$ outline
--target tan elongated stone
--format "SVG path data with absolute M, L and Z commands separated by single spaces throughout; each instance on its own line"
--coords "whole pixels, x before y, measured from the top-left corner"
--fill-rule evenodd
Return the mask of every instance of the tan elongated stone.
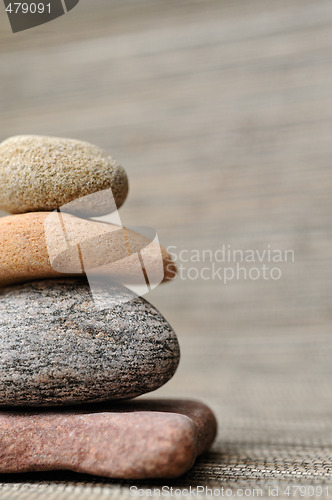
M 33 212 L 25 214 L 13 215 L 0 218 L 0 286 L 37 279 L 84 274 L 88 272 L 100 276 L 110 276 L 124 284 L 146 282 L 152 283 L 173 278 L 176 274 L 176 268 L 167 251 L 154 242 L 136 232 L 111 224 L 82 219 L 66 213 L 48 212 Z
M 131 479 L 160 478 L 172 478 L 180 476 L 192 466 L 197 456 L 209 449 L 216 435 L 216 420 L 211 410 L 201 403 L 183 400 L 138 400 L 114 405 L 106 404 L 90 407 L 61 410 L 39 411 L 0 411 L 0 472 L 5 473 L 64 469 L 114 478 Z

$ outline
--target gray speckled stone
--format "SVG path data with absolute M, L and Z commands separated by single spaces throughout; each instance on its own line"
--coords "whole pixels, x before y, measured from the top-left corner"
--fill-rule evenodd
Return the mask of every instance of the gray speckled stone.
M 46 405 L 71 404 L 116 399 L 131 398 L 156 389 L 168 381 L 176 370 L 179 360 L 179 347 L 175 333 L 160 313 L 150 304 L 142 298 L 130 298 L 131 292 L 115 285 L 102 293 L 106 309 L 98 309 L 94 305 L 89 287 L 85 279 L 58 279 L 32 282 L 5 288 L 0 292 L 0 405 Z M 119 298 L 128 301 L 119 304 Z

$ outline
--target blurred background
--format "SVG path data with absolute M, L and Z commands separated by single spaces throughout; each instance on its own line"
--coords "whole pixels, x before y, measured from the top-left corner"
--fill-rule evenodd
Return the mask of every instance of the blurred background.
M 295 261 L 279 264 L 283 275 L 277 280 L 233 280 L 226 284 L 217 277 L 189 279 L 188 267 L 200 269 L 212 263 L 185 263 L 184 277 L 159 287 L 146 297 L 166 316 L 178 335 L 182 351 L 182 361 L 174 379 L 152 396 L 202 399 L 216 411 L 220 433 L 212 452 L 200 459 L 194 469 L 174 484 L 246 485 L 331 484 L 332 475 L 332 339 L 331 332 L 332 170 L 332 3 L 327 0 L 280 0 L 276 2 L 236 0 L 83 0 L 67 15 L 45 25 L 12 35 L 3 4 L 0 8 L 0 108 L 1 112 L 0 141 L 14 134 L 42 134 L 83 139 L 103 147 L 126 168 L 130 183 L 130 194 L 120 213 L 124 225 L 147 225 L 156 228 L 162 244 L 178 256 L 182 250 L 216 251 L 226 244 L 236 249 L 293 249 Z M 126 495 L 126 486 L 104 481 L 110 493 L 119 487 L 120 495 Z M 11 479 L 3 478 L 3 488 L 12 488 Z

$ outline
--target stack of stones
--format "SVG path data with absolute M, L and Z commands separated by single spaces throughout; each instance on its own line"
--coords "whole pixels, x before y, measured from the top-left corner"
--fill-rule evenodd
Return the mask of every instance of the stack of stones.
M 0 143 L 0 208 L 12 214 L 0 219 L 0 429 L 0 473 L 63 469 L 124 479 L 180 476 L 190 468 L 198 455 L 209 448 L 215 436 L 216 424 L 213 412 L 201 403 L 184 400 L 130 399 L 157 389 L 172 377 L 179 363 L 179 347 L 176 335 L 162 315 L 150 303 L 119 283 L 119 275 L 125 283 L 135 274 L 134 258 L 139 251 L 145 248 L 142 270 L 145 276 L 156 267 L 161 256 L 164 281 L 170 280 L 177 271 L 167 251 L 139 234 L 109 223 L 92 220 L 110 212 L 110 205 L 104 196 L 89 197 L 98 193 L 111 192 L 117 210 L 127 197 L 128 184 L 125 172 L 110 156 L 96 146 L 76 140 L 36 136 L 17 136 Z M 100 269 L 99 278 L 106 274 L 113 279 L 100 285 L 97 305 L 88 278 L 90 269 Z M 83 200 L 80 211 L 74 203 L 78 199 Z M 75 209 L 67 211 L 62 208 L 71 206 Z

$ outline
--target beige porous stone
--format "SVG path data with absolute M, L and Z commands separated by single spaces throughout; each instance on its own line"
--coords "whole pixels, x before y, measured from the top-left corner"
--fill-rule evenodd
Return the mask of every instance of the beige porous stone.
M 11 213 L 20 213 L 36 211 L 51 211 L 75 200 L 110 188 L 113 194 L 113 204 L 105 197 L 101 196 L 99 200 L 95 197 L 91 206 L 87 207 L 90 216 L 96 216 L 110 213 L 114 208 L 122 205 L 128 193 L 128 181 L 124 169 L 108 154 L 100 148 L 89 143 L 72 139 L 30 135 L 23 135 L 9 138 L 0 144 L 0 208 Z

